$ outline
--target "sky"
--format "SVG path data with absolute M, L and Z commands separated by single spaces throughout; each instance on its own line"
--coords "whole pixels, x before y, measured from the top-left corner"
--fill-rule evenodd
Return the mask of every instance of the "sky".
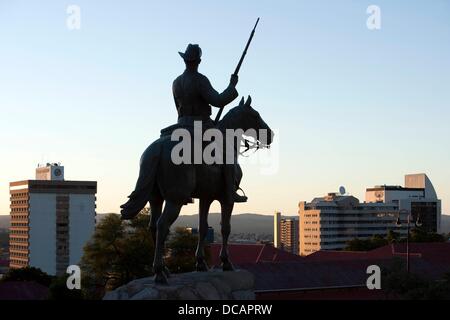
M 140 154 L 159 136 L 160 129 L 174 123 L 177 117 L 171 90 L 172 81 L 183 72 L 184 64 L 176 52 L 183 51 L 188 43 L 199 43 L 204 53 L 200 70 L 219 91 L 225 89 L 257 17 L 261 20 L 240 74 L 238 89 L 240 96 L 252 95 L 253 106 L 276 133 L 273 148 L 243 159 L 244 178 L 241 185 L 250 199 L 246 204 L 236 204 L 234 212 L 270 214 L 277 210 L 286 215 L 296 215 L 298 202 L 338 190 L 342 184 L 349 193 L 363 200 L 365 188 L 382 184 L 403 185 L 404 174 L 426 172 L 442 201 L 443 213 L 450 213 L 450 89 L 450 2 L 444 0 L 424 1 L 349 1 L 266 1 L 178 1 L 44 0 L 40 1 L 0 0 L 0 214 L 9 214 L 9 182 L 34 178 L 34 170 L 38 163 L 61 162 L 65 167 L 66 180 L 98 180 L 97 213 L 117 212 L 133 189 L 138 174 Z M 366 24 L 369 4 L 380 7 L 381 29 L 370 31 Z M 69 4 L 80 7 L 80 30 L 70 30 L 67 26 Z M 183 207 L 182 214 L 196 213 L 197 205 Z M 267 165 L 253 159 L 269 159 L 272 170 L 264 170 Z

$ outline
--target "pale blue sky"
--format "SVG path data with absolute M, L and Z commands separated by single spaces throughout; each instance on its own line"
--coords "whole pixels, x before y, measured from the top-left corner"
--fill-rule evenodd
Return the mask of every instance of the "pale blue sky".
M 248 203 L 237 205 L 235 212 L 253 212 L 270 214 L 277 209 L 288 215 L 296 214 L 298 200 L 309 200 L 345 185 L 349 192 L 362 199 L 365 188 L 377 184 L 403 184 L 403 174 L 424 172 L 428 174 L 442 200 L 444 213 L 450 213 L 450 150 L 448 140 L 450 136 L 450 2 L 442 0 L 426 1 L 221 1 L 56 1 L 0 1 L 0 155 L 0 215 L 9 213 L 8 181 L 33 178 L 37 162 L 60 161 L 66 166 L 66 179 L 99 181 L 98 212 L 116 212 L 134 186 L 140 154 L 158 135 L 159 129 L 174 122 L 176 117 L 171 90 L 172 80 L 183 71 L 183 64 L 177 53 L 190 42 L 200 44 L 204 52 L 201 70 L 218 90 L 225 88 L 256 18 L 260 15 L 261 21 L 246 60 L 241 70 L 238 88 L 241 95 L 252 95 L 255 107 L 271 127 L 279 131 L 279 171 L 277 175 L 263 176 L 255 166 L 247 166 L 242 185 L 250 199 Z M 66 9 L 71 3 L 81 7 L 81 31 L 69 31 L 66 27 Z M 371 31 L 366 28 L 366 9 L 371 3 L 381 7 L 381 30 Z M 182 212 L 194 213 L 198 206 L 188 206 Z

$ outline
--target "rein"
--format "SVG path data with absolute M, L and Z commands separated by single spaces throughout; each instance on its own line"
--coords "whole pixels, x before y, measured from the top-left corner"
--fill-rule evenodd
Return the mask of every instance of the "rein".
M 266 144 L 264 144 L 258 140 L 256 138 L 255 141 L 251 141 L 247 139 L 243 139 L 244 143 L 244 144 L 240 146 L 245 148 L 246 149 L 242 152 L 239 152 L 241 156 L 247 157 L 250 156 L 245 154 L 252 149 L 254 149 L 253 153 L 260 149 L 270 149 L 270 145 Z
M 239 147 L 244 149 L 244 151 L 237 150 L 237 146 L 235 146 L 235 150 L 236 154 L 238 154 L 244 157 L 248 157 L 247 153 L 251 150 L 255 150 L 251 153 L 254 154 L 257 150 L 262 149 L 270 149 L 270 145 L 263 143 L 259 140 L 255 138 L 254 137 L 254 141 L 244 138 L 242 138 L 243 142 Z M 226 130 L 228 127 L 232 127 L 229 124 L 233 122 L 228 118 L 233 115 L 229 113 L 234 111 L 234 109 L 231 110 L 223 119 L 219 121 L 219 125 L 221 129 L 222 132 Z

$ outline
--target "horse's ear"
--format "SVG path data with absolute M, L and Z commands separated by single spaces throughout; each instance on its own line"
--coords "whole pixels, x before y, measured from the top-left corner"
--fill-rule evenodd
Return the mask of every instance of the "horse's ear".
M 244 101 L 245 103 L 244 98 L 243 96 L 239 104 L 239 107 L 243 107 L 244 105 Z
M 246 108 L 247 107 L 251 107 L 251 105 L 252 99 L 250 95 L 249 95 L 246 102 L 245 103 Z

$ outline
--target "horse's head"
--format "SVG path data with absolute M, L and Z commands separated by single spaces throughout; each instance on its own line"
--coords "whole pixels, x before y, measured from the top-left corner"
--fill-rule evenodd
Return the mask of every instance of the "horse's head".
M 232 128 L 236 130 L 241 129 L 245 131 L 246 135 L 250 136 L 257 141 L 260 146 L 268 146 L 272 143 L 274 134 L 273 132 L 260 115 L 251 105 L 252 100 L 250 95 L 245 102 L 243 97 L 239 105 L 230 110 L 224 118 L 225 122 L 229 123 L 228 128 Z

